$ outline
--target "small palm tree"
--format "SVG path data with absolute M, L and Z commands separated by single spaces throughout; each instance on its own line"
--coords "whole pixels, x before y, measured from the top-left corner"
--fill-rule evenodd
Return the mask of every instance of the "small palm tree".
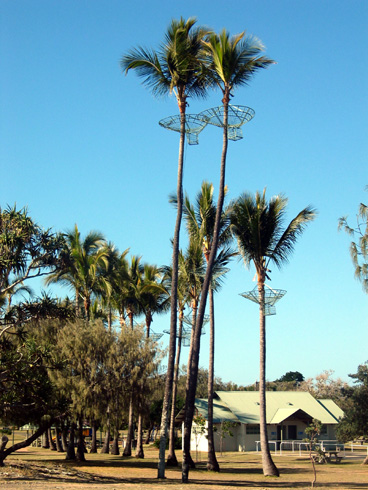
M 139 296 L 139 300 L 143 312 L 145 316 L 146 330 L 146 337 L 150 338 L 150 329 L 153 318 L 153 314 L 160 314 L 166 312 L 170 305 L 170 295 L 165 283 L 165 278 L 163 274 L 163 270 L 155 265 L 148 264 L 144 264 L 143 269 L 141 288 Z
M 172 388 L 175 357 L 177 316 L 177 293 L 178 271 L 179 238 L 182 214 L 182 189 L 185 135 L 185 116 L 188 97 L 198 97 L 206 95 L 207 81 L 203 60 L 203 48 L 202 41 L 209 32 L 208 30 L 200 27 L 195 27 L 196 18 L 182 19 L 172 21 L 165 36 L 165 41 L 157 52 L 140 47 L 132 50 L 121 59 L 121 66 L 125 73 L 133 69 L 144 81 L 143 83 L 151 89 L 154 95 L 175 94 L 177 100 L 180 116 L 180 137 L 178 162 L 177 195 L 178 206 L 173 243 L 170 335 L 167 372 L 161 424 L 158 478 L 165 478 L 165 452 L 169 405 Z
M 106 242 L 104 237 L 100 232 L 91 231 L 82 241 L 76 224 L 75 228 L 65 234 L 65 240 L 66 246 L 61 267 L 45 279 L 46 285 L 57 283 L 67 285 L 75 291 L 76 311 L 76 315 L 80 317 L 80 300 L 83 300 L 85 316 L 89 321 L 91 302 L 91 297 L 93 293 L 100 290 L 101 278 L 103 275 L 103 270 L 107 268 L 108 264 L 108 254 L 105 246 Z
M 265 387 L 266 373 L 266 347 L 265 324 L 265 282 L 269 275 L 268 264 L 273 263 L 279 268 L 288 261 L 298 237 L 300 236 L 309 222 L 315 219 L 316 211 L 310 207 L 303 209 L 289 224 L 285 229 L 283 225 L 288 199 L 280 195 L 274 197 L 267 201 L 264 189 L 263 193 L 256 192 L 255 196 L 246 193 L 233 203 L 231 215 L 231 230 L 237 241 L 239 250 L 246 264 L 254 263 L 257 275 L 258 299 L 260 307 L 260 382 L 259 386 L 260 394 L 260 431 L 263 471 L 266 476 L 279 476 L 279 472 L 272 459 L 268 446 Z

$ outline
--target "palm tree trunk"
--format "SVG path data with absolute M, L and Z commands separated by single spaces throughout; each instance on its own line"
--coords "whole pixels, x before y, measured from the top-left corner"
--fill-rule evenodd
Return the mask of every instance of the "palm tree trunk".
M 150 336 L 150 326 L 152 322 L 152 315 L 151 311 L 147 311 L 146 316 L 145 314 L 146 320 L 146 338 L 149 338 Z
M 265 302 L 264 281 L 262 277 L 258 281 L 258 286 L 260 317 L 260 381 L 259 385 L 260 393 L 260 435 L 263 472 L 265 476 L 279 476 L 279 472 L 272 459 L 269 448 L 267 430 L 266 407 L 266 395 L 265 391 L 266 369 L 266 346 L 265 323 Z
M 112 310 L 111 306 L 109 306 L 108 311 L 108 331 L 111 332 L 112 330 Z
M 158 469 L 158 478 L 165 478 L 165 454 L 167 435 L 170 402 L 171 398 L 173 381 L 176 345 L 177 319 L 177 301 L 178 269 L 179 239 L 182 215 L 183 195 L 182 183 L 183 177 L 184 146 L 185 138 L 185 107 L 186 101 L 184 100 L 181 105 L 179 104 L 181 119 L 180 141 L 179 148 L 178 165 L 177 188 L 177 213 L 173 243 L 172 270 L 171 304 L 170 333 L 168 359 L 168 365 L 166 378 L 162 412 L 160 432 L 159 458 Z
M 132 391 L 130 395 L 129 406 L 128 427 L 127 437 L 126 444 L 124 449 L 123 456 L 131 456 L 132 443 L 133 439 L 133 431 L 134 433 L 133 426 L 133 393 Z
M 186 401 L 185 408 L 183 454 L 182 477 L 182 482 L 187 484 L 189 477 L 189 457 L 192 423 L 194 414 L 195 394 L 196 393 L 198 370 L 200 343 L 200 339 L 207 299 L 212 273 L 213 266 L 217 252 L 221 215 L 223 206 L 225 191 L 225 179 L 226 161 L 228 142 L 227 127 L 228 129 L 228 111 L 229 97 L 224 97 L 223 102 L 224 106 L 223 133 L 223 146 L 221 160 L 219 191 L 216 213 L 215 224 L 211 251 L 204 281 L 202 286 L 200 306 L 199 307 L 194 338 L 193 349 L 193 360 L 190 371 L 190 376 L 188 382 L 188 388 L 186 391 Z
M 175 417 L 177 390 L 177 386 L 179 371 L 181 349 L 182 335 L 183 316 L 183 312 L 180 310 L 179 317 L 178 344 L 178 345 L 174 370 L 173 388 L 172 399 L 171 416 L 170 420 L 169 441 L 169 447 L 168 456 L 166 464 L 169 466 L 177 466 L 178 463 L 175 452 Z
M 76 314 L 76 318 L 80 318 L 80 303 L 79 288 L 76 287 L 75 290 L 75 304 Z
M 209 295 L 209 303 L 210 325 L 210 345 L 209 362 L 208 385 L 208 414 L 207 418 L 208 426 L 208 452 L 207 469 L 210 471 L 220 472 L 220 468 L 216 457 L 214 444 L 213 421 L 213 400 L 214 378 L 214 354 L 215 340 L 214 335 L 215 331 L 214 316 L 214 300 L 212 288 L 210 286 Z

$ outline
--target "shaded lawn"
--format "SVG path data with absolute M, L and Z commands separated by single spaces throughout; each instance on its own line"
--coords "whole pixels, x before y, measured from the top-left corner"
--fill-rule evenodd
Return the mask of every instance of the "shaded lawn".
M 145 447 L 145 459 L 125 458 L 118 456 L 98 454 L 86 454 L 87 461 L 82 463 L 65 461 L 65 454 L 39 448 L 30 447 L 27 451 L 16 453 L 7 459 L 2 473 L 6 473 L 10 465 L 33 464 L 34 468 L 17 480 L 17 486 L 4 486 L 3 482 L 10 482 L 12 478 L 0 475 L 2 489 L 43 488 L 35 483 L 43 478 L 44 488 L 54 488 L 55 481 L 62 490 L 95 487 L 99 490 L 112 489 L 141 489 L 149 487 L 156 490 L 168 488 L 195 490 L 201 488 L 218 490 L 231 489 L 268 489 L 309 488 L 313 477 L 311 463 L 307 457 L 285 456 L 273 456 L 280 471 L 280 478 L 263 477 L 260 453 L 226 453 L 218 458 L 221 469 L 221 473 L 211 473 L 206 471 L 206 455 L 202 454 L 196 469 L 189 472 L 190 483 L 185 485 L 181 484 L 181 468 L 167 468 L 165 481 L 157 480 L 158 449 L 151 447 Z M 345 458 L 340 464 L 317 465 L 317 487 L 349 489 L 368 489 L 368 467 L 360 464 L 362 460 Z M 181 451 L 177 451 L 177 458 L 181 459 Z M 23 484 L 33 481 L 30 487 Z M 48 468 L 44 474 L 42 468 Z

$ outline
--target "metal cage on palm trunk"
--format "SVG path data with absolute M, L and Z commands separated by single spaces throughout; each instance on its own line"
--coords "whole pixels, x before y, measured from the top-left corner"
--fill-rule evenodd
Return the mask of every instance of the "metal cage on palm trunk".
M 278 301 L 286 294 L 286 290 L 277 289 L 273 289 L 266 285 L 265 284 L 264 297 L 264 307 L 266 316 L 275 315 L 276 311 L 275 305 L 277 301 Z M 253 290 L 239 294 L 242 296 L 260 305 L 258 287 L 256 286 Z
M 196 115 L 185 114 L 185 132 L 187 139 L 189 145 L 198 145 L 198 136 L 200 132 L 204 129 L 207 124 L 207 120 L 203 117 L 201 118 Z M 167 129 L 177 132 L 181 131 L 181 115 L 176 115 L 174 116 L 170 116 L 159 121 L 159 125 Z
M 228 105 L 228 129 L 227 131 L 229 140 L 237 141 L 243 138 L 241 126 L 252 119 L 255 114 L 254 110 L 246 106 Z M 217 107 L 206 110 L 197 115 L 198 117 L 203 119 L 208 124 L 214 125 L 218 127 L 224 127 L 224 107 L 222 106 Z

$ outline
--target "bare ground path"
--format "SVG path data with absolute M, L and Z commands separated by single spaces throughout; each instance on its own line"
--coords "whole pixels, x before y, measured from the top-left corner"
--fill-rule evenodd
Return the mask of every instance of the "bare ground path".
M 281 472 L 280 478 L 265 478 L 262 473 L 260 455 L 253 453 L 228 453 L 218 457 L 221 468 L 221 473 L 208 473 L 205 468 L 205 454 L 199 463 L 198 468 L 190 473 L 190 483 L 185 485 L 181 483 L 181 468 L 167 469 L 165 481 L 157 481 L 157 449 L 146 447 L 144 460 L 119 456 L 86 454 L 86 463 L 66 462 L 62 454 L 38 448 L 27 448 L 28 450 L 14 454 L 5 461 L 5 467 L 0 469 L 0 490 L 85 490 L 89 489 L 102 490 L 139 490 L 144 489 L 161 490 L 166 489 L 185 490 L 220 490 L 255 489 L 262 490 L 295 488 L 300 489 L 309 489 L 312 478 L 311 466 L 308 459 L 290 456 L 275 457 L 275 461 Z M 347 457 L 339 464 L 317 465 L 317 488 L 357 490 L 368 489 L 368 466 L 361 466 L 362 458 Z M 182 456 L 178 451 L 178 457 Z

